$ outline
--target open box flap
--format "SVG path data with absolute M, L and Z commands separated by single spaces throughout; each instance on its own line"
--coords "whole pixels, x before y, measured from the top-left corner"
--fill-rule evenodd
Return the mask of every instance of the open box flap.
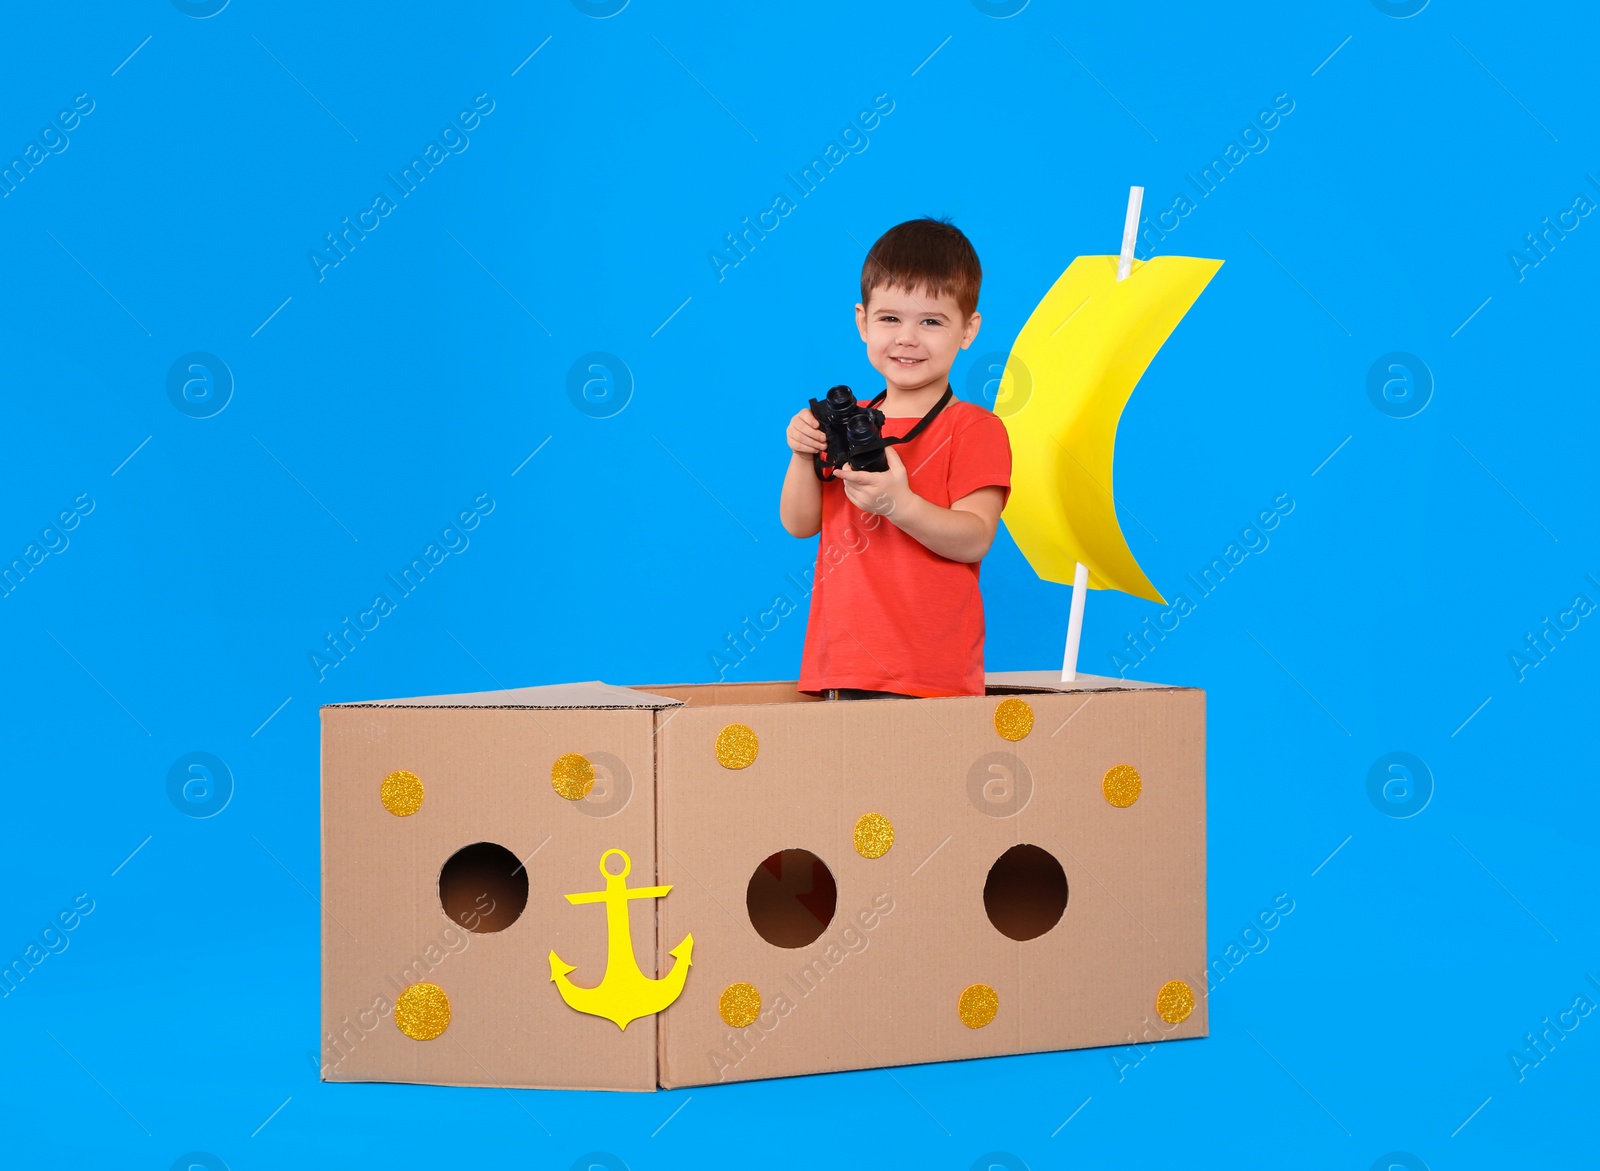
M 680 706 L 681 700 L 632 688 L 613 685 L 598 681 L 515 688 L 485 692 L 348 702 L 322 705 L 328 707 L 469 708 L 585 709 L 660 709 Z
M 672 684 L 640 686 L 637 690 L 677 699 L 695 706 L 814 702 L 820 696 L 798 692 L 794 680 L 712 684 Z M 1109 692 L 1114 691 L 1189 690 L 1171 685 L 1137 680 L 1081 674 L 1072 682 L 1061 682 L 1059 670 L 991 672 L 985 675 L 987 694 Z
M 999 688 L 1051 692 L 1064 692 L 1139 690 L 1188 690 L 1176 685 L 1113 677 L 1107 677 L 1078 673 L 1074 681 L 1062 682 L 1059 669 L 1036 671 L 990 672 L 985 675 L 986 686 L 991 690 Z
M 662 709 L 678 707 L 691 700 L 698 703 L 762 703 L 792 701 L 814 701 L 817 697 L 796 692 L 793 680 L 758 683 L 640 686 L 618 686 L 600 680 L 472 693 L 346 702 L 322 705 L 328 707 L 586 709 Z M 1057 670 L 990 672 L 984 677 L 991 694 L 1015 691 L 1070 692 L 1137 690 L 1176 690 L 1175 686 L 1138 680 L 1080 674 L 1073 682 L 1062 683 Z

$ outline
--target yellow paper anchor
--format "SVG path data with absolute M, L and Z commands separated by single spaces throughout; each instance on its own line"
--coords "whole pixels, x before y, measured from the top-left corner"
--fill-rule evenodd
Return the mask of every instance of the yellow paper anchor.
M 606 881 L 605 890 L 565 895 L 571 905 L 603 902 L 606 907 L 608 938 L 607 966 L 601 982 L 593 988 L 582 988 L 571 983 L 566 976 L 576 968 L 564 962 L 553 949 L 550 953 L 551 977 L 566 1004 L 580 1012 L 610 1019 L 622 1030 L 635 1019 L 658 1013 L 673 1003 L 682 991 L 691 962 L 693 935 L 689 934 L 669 953 L 676 961 L 666 976 L 660 979 L 647 978 L 638 968 L 631 939 L 628 905 L 631 899 L 666 897 L 672 885 L 628 889 L 626 879 L 632 869 L 629 854 L 616 848 L 604 852 L 598 865 Z M 623 868 L 620 873 L 611 873 L 606 862 L 613 854 L 622 858 Z

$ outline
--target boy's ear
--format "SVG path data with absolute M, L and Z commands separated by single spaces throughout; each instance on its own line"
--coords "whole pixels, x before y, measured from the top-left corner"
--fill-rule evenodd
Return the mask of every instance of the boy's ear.
M 855 304 L 855 314 L 858 331 L 863 341 L 866 341 L 866 309 L 862 303 Z
M 968 320 L 961 345 L 963 349 L 968 348 L 978 334 L 981 323 L 981 315 L 975 310 Z

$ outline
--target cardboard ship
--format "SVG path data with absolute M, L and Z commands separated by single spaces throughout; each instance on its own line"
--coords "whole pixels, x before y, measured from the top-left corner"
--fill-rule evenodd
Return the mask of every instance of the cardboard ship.
M 1054 672 L 988 674 L 986 696 L 822 702 L 787 683 L 627 687 L 590 683 L 323 706 L 323 1079 L 637 1090 L 1206 1035 L 1204 692 L 1086 675 L 1064 684 Z
M 639 1090 L 1206 1035 L 1204 692 L 1075 672 L 1086 592 L 1106 588 L 1161 601 L 1122 537 L 1111 487 L 1116 427 L 1134 384 L 1222 263 L 1193 257 L 1133 257 L 1142 188 L 1131 189 L 1120 256 L 1077 257 L 1040 301 L 1011 349 L 996 402 L 1015 456 L 1004 522 L 1041 579 L 1074 584 L 1062 672 L 989 673 L 985 696 L 823 702 L 788 683 L 623 687 L 594 682 L 322 707 L 323 1080 Z

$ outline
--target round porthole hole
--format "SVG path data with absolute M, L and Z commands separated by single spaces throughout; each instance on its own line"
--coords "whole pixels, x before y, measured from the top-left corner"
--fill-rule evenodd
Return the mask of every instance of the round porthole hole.
M 450 920 L 475 933 L 491 933 L 501 931 L 512 925 L 526 908 L 529 892 L 527 872 L 516 855 L 504 846 L 490 842 L 478 842 L 458 850 L 446 861 L 439 875 L 439 895 L 442 908 Z
M 984 906 L 991 923 L 1003 934 L 1014 940 L 1025 941 L 1039 937 L 1053 928 L 1062 917 L 1068 901 L 1068 885 L 1063 869 L 1057 859 L 1044 849 L 1032 844 L 1019 844 L 1006 851 L 991 867 L 984 886 Z
M 791 848 L 776 852 L 761 862 L 751 876 L 747 890 L 747 908 L 752 926 L 763 939 L 776 946 L 793 949 L 807 946 L 821 936 L 833 919 L 837 904 L 837 886 L 831 871 L 817 855 L 805 849 Z

